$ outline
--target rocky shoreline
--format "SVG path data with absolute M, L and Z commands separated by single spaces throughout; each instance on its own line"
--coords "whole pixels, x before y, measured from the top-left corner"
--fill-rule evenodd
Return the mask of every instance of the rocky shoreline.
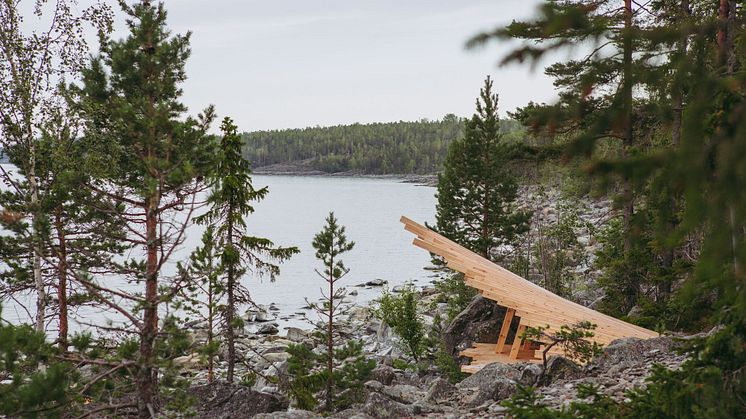
M 317 170 L 311 167 L 310 164 L 304 161 L 295 163 L 281 163 L 253 168 L 253 173 L 257 175 L 276 176 L 322 177 L 337 178 L 352 178 L 383 179 L 394 180 L 403 183 L 410 183 L 422 186 L 437 186 L 437 174 L 368 174 L 358 170 L 352 170 L 348 171 L 331 173 Z
M 562 357 L 551 358 L 546 371 L 536 363 L 491 364 L 454 386 L 434 369 L 414 371 L 395 368 L 393 360 L 404 357 L 397 338 L 388 327 L 373 316 L 369 307 L 353 307 L 346 318 L 347 324 L 341 331 L 342 336 L 362 341 L 366 356 L 377 363 L 372 379 L 365 384 L 368 395 L 366 403 L 330 416 L 336 418 L 383 418 L 416 417 L 460 419 L 501 417 L 506 410 L 500 403 L 514 394 L 518 385 L 535 386 L 542 403 L 557 409 L 577 399 L 577 388 L 582 384 L 594 384 L 603 393 L 617 400 L 624 400 L 626 390 L 645 385 L 644 381 L 654 364 L 661 364 L 669 368 L 678 368 L 687 357 L 674 352 L 677 343 L 669 336 L 646 340 L 631 338 L 617 340 L 604 349 L 603 354 L 582 367 Z M 281 333 L 271 319 L 273 313 L 254 310 L 245 315 L 249 322 L 237 345 L 241 361 L 236 367 L 237 377 L 255 376 L 254 382 L 249 386 L 217 384 L 206 385 L 207 373 L 196 354 L 175 359 L 175 363 L 184 370 L 193 384 L 191 391 L 198 401 L 197 408 L 198 417 L 225 418 L 249 417 L 266 418 L 321 418 L 317 413 L 292 409 L 289 401 L 279 390 L 276 379 L 287 372 L 288 345 L 300 343 L 315 345 L 310 329 L 290 327 Z M 444 339 L 454 354 L 475 341 L 486 342 L 495 339 L 494 326 L 501 323 L 504 310 L 490 301 L 479 297 L 449 325 L 444 325 Z M 431 325 L 437 314 L 445 311 L 445 304 L 428 304 L 437 296 L 433 288 L 420 290 L 423 306 L 432 308 L 422 313 L 426 323 Z M 221 356 L 216 363 L 216 376 L 220 378 L 226 366 Z M 197 345 L 205 336 L 198 327 L 190 332 Z

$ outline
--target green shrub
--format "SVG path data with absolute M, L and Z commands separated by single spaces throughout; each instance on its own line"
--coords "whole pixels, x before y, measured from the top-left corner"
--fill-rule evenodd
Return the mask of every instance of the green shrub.
M 427 348 L 427 337 L 424 322 L 418 312 L 419 294 L 412 285 L 408 284 L 399 293 L 391 293 L 386 289 L 373 310 L 374 315 L 392 328 L 395 333 L 400 337 L 402 342 L 401 349 L 416 362 L 420 361 Z

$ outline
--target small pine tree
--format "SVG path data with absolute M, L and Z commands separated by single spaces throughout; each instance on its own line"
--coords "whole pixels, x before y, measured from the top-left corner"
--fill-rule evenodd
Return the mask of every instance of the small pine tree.
M 179 266 L 181 275 L 190 277 L 187 287 L 183 288 L 175 304 L 175 308 L 184 310 L 188 316 L 186 321 L 190 321 L 192 316 L 205 322 L 207 335 L 205 344 L 200 349 L 201 354 L 207 358 L 208 376 L 208 383 L 212 383 L 214 379 L 214 361 L 219 351 L 220 341 L 216 335 L 218 319 L 223 308 L 222 301 L 225 295 L 223 285 L 219 280 L 221 272 L 215 246 L 214 226 L 208 226 L 202 236 L 202 245 L 194 250 L 190 256 L 190 262 L 188 267 Z
M 367 359 L 362 353 L 362 343 L 352 340 L 340 345 L 340 337 L 338 331 L 338 316 L 345 312 L 342 302 L 346 294 L 344 288 L 340 288 L 336 285 L 349 271 L 339 256 L 349 251 L 354 247 L 354 242 L 348 241 L 345 232 L 345 227 L 338 224 L 336 217 L 330 211 L 323 229 L 315 236 L 312 244 L 316 251 L 316 257 L 324 264 L 324 270 L 315 272 L 328 284 L 328 289 L 322 292 L 322 304 L 310 304 L 323 320 L 323 324 L 317 335 L 324 342 L 326 349 L 323 353 L 316 353 L 309 347 L 303 344 L 290 346 L 287 351 L 291 355 L 288 361 L 288 372 L 291 378 L 287 384 L 288 393 L 300 409 L 314 409 L 318 404 L 315 394 L 324 391 L 324 411 L 331 412 L 361 401 L 364 396 L 363 384 L 370 376 L 372 370 L 375 366 L 375 361 Z
M 212 191 L 208 199 L 209 209 L 206 213 L 196 218 L 196 222 L 213 226 L 219 255 L 226 296 L 226 306 L 223 311 L 225 341 L 228 349 L 226 381 L 233 383 L 236 358 L 234 329 L 240 326 L 241 319 L 236 314 L 238 305 L 251 301 L 247 291 L 240 283 L 239 278 L 250 269 L 258 275 L 268 275 L 273 282 L 279 271 L 279 266 L 275 264 L 284 261 L 300 251 L 295 247 L 278 247 L 268 239 L 248 235 L 248 228 L 245 218 L 255 211 L 252 202 L 263 200 L 269 191 L 267 187 L 257 189 L 252 185 L 250 163 L 241 155 L 242 141 L 232 120 L 226 116 L 221 125 L 222 136 L 219 146 L 219 155 L 212 179 Z
M 326 341 L 327 349 L 326 358 L 327 365 L 325 410 L 331 411 L 333 403 L 334 369 L 334 340 L 335 328 L 334 321 L 345 294 L 344 289 L 334 287 L 349 271 L 338 256 L 353 249 L 355 243 L 347 240 L 345 233 L 345 227 L 337 224 L 337 220 L 331 211 L 326 220 L 326 224 L 320 233 L 315 235 L 312 245 L 316 251 L 316 258 L 322 261 L 324 265 L 324 272 L 315 271 L 328 285 L 328 293 L 322 292 L 324 303 L 321 308 L 316 310 L 326 318 Z

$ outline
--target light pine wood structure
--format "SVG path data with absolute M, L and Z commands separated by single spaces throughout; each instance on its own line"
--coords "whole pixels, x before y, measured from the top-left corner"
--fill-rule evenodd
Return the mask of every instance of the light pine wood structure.
M 573 325 L 583 321 L 588 321 L 596 325 L 595 334 L 592 340 L 605 346 L 615 339 L 626 337 L 650 338 L 658 336 L 656 332 L 616 319 L 560 297 L 486 259 L 404 216 L 400 219 L 406 230 L 415 234 L 414 245 L 444 258 L 448 267 L 464 274 L 466 284 L 478 290 L 483 296 L 492 300 L 505 307 L 506 312 L 497 344 L 478 343 L 460 354 L 472 358 L 472 364 L 462 367 L 463 372 L 474 373 L 490 362 L 510 362 L 540 361 L 542 348 L 516 338 L 511 344 L 506 342 L 510 333 L 512 323 L 516 318 L 518 325 L 514 336 L 520 336 L 526 327 L 548 326 L 549 333 L 559 330 L 564 325 Z

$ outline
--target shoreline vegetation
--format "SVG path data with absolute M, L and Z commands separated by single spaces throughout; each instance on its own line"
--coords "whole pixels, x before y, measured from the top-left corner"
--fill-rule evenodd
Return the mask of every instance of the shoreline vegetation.
M 392 173 L 386 174 L 373 174 L 358 170 L 352 170 L 337 172 L 327 172 L 315 169 L 310 164 L 310 159 L 302 161 L 275 164 L 253 168 L 253 174 L 265 176 L 280 176 L 313 177 L 351 178 L 386 179 L 395 180 L 401 183 L 411 183 L 420 185 L 433 187 L 437 185 L 437 174 Z

